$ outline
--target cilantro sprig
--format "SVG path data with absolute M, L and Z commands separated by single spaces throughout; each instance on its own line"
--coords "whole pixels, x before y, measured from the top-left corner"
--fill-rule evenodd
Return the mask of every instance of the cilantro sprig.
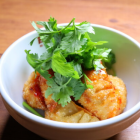
M 52 99 L 60 104 L 64 107 L 67 103 L 71 101 L 71 96 L 75 97 L 75 100 L 78 100 L 81 96 L 81 95 L 86 88 L 85 84 L 82 83 L 80 79 L 78 80 L 76 79 L 63 76 L 61 74 L 57 73 L 56 74 L 55 72 L 54 77 L 50 78 L 49 77 L 47 83 L 49 87 L 48 88 L 46 91 L 45 95 L 46 99 L 51 93 L 52 95 Z
M 33 67 L 35 71 L 37 71 L 47 80 L 48 88 L 45 95 L 46 99 L 50 95 L 52 95 L 52 99 L 60 104 L 64 106 L 71 101 L 71 95 L 76 99 L 74 100 L 79 100 L 81 96 L 85 89 L 90 88 L 95 88 L 91 85 L 88 85 L 86 81 L 91 82 L 89 78 L 84 74 L 83 69 L 89 70 L 94 69 L 98 73 L 101 69 L 105 68 L 110 69 L 115 62 L 115 55 L 111 51 L 111 49 L 98 47 L 98 45 L 103 45 L 108 42 L 106 41 L 93 42 L 89 35 L 90 34 L 95 34 L 94 30 L 90 23 L 85 21 L 79 24 L 75 24 L 75 18 L 73 18 L 67 26 L 63 27 L 57 26 L 57 19 L 50 17 L 49 21 L 43 21 L 31 22 L 32 25 L 37 32 L 45 47 L 46 51 L 40 56 L 37 54 L 30 53 L 30 50 L 25 50 L 27 57 L 26 57 L 29 64 Z M 52 78 L 48 71 L 50 69 L 54 70 L 54 75 Z M 85 82 L 83 84 L 80 77 L 84 77 Z M 44 29 L 36 27 L 41 24 L 44 28 Z M 35 38 L 30 42 L 30 45 L 33 45 Z

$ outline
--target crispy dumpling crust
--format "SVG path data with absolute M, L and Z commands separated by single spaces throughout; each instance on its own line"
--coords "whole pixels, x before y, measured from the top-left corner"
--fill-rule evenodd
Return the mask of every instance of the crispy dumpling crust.
M 43 98 L 40 86 L 40 74 L 38 73 L 35 74 L 35 72 L 32 72 L 28 79 L 25 83 L 23 89 L 23 99 L 26 100 L 26 101 L 31 107 L 44 110 L 46 109 L 46 105 L 44 101 L 44 96 Z
M 100 120 L 97 117 L 93 116 L 92 115 L 92 114 L 83 108 L 77 105 L 72 101 L 69 103 L 64 107 L 60 106 L 62 105 L 57 105 L 57 106 L 53 112 L 51 112 L 48 110 L 45 111 L 45 118 L 48 119 L 56 121 L 71 123 L 82 123 L 95 122 Z
M 57 106 L 57 102 L 56 102 L 50 97 L 53 95 L 49 95 L 46 99 L 45 96 L 45 91 L 47 90 L 48 86 L 46 83 L 47 81 L 45 78 L 40 75 L 40 87 L 42 94 L 44 98 L 44 100 L 48 110 L 51 112 L 53 112 L 53 111 L 56 107 Z
M 127 93 L 125 85 L 122 80 L 118 78 L 107 74 L 105 69 L 99 72 L 99 74 L 96 74 L 95 71 L 90 71 L 86 72 L 87 75 L 92 82 L 93 83 L 88 83 L 88 80 L 87 83 L 93 85 L 94 88 L 85 90 L 85 91 L 82 95 L 79 101 L 78 101 L 82 106 L 93 114 L 101 120 L 105 120 L 106 119 L 111 118 L 120 114 L 124 109 L 126 105 L 126 97 Z

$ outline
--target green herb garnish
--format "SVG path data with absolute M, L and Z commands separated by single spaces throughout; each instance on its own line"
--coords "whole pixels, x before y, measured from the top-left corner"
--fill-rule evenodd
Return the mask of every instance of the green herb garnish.
M 44 117 L 41 115 L 31 107 L 25 102 L 22 103 L 24 107 L 34 114 L 40 117 Z
M 30 50 L 25 50 L 27 55 L 27 59 L 28 63 L 46 79 L 49 87 L 46 91 L 45 97 L 47 98 L 51 93 L 53 99 L 57 102 L 63 106 L 67 105 L 67 103 L 71 101 L 71 96 L 73 96 L 77 101 L 81 96 L 85 89 L 89 88 L 93 88 L 92 85 L 87 85 L 85 80 L 89 80 L 83 72 L 83 69 L 88 70 L 94 69 L 98 73 L 101 69 L 105 68 L 110 69 L 115 62 L 115 57 L 116 56 L 112 55 L 111 49 L 105 48 L 99 48 L 98 45 L 102 45 L 108 41 L 93 42 L 88 34 L 94 34 L 94 30 L 90 23 L 85 21 L 77 25 L 75 23 L 75 18 L 73 18 L 67 26 L 63 27 L 58 27 L 56 19 L 50 17 L 49 22 L 40 21 L 31 23 L 34 28 L 37 32 L 45 47 L 46 51 L 40 56 L 37 54 L 30 53 Z M 49 69 L 51 69 L 55 72 L 54 77 L 50 78 L 52 76 L 48 72 Z M 42 25 L 44 29 L 37 28 L 37 24 Z M 81 79 L 84 75 L 85 83 L 81 83 Z M 31 46 L 33 43 L 36 38 L 34 38 L 30 43 Z

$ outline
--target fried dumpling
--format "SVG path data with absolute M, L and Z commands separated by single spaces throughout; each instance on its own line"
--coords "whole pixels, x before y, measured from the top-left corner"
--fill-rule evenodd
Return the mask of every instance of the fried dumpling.
M 26 99 L 26 101 L 31 107 L 44 110 L 46 109 L 46 106 L 43 95 L 42 94 L 40 86 L 40 74 L 38 73 L 35 74 L 35 72 L 32 72 L 28 79 L 25 83 L 23 89 L 23 97 L 25 101 Z
M 74 123 L 82 123 L 95 122 L 100 120 L 96 117 L 91 115 L 92 114 L 83 108 L 77 105 L 72 101 L 69 103 L 64 107 L 60 106 L 62 105 L 57 105 L 57 107 L 52 111 L 54 112 L 52 112 L 48 110 L 45 111 L 45 118 L 48 119 L 61 122 Z
M 90 89 L 85 90 L 78 102 L 86 109 L 101 120 L 105 120 L 106 119 L 111 118 L 120 114 L 124 109 L 126 105 L 126 95 L 127 93 L 125 85 L 122 80 L 118 78 L 107 74 L 105 69 L 99 72 L 99 74 L 96 74 L 94 70 L 86 72 L 87 75 L 92 82 L 93 83 L 89 83 L 87 80 L 87 83 L 93 85 L 94 88 L 92 89 L 88 88 Z

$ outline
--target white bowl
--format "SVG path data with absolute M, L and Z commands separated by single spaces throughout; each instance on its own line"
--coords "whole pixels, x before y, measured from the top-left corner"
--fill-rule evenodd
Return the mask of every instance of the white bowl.
M 63 140 L 67 139 L 68 140 L 78 140 L 76 139 L 85 140 L 92 140 L 105 139 L 110 137 L 118 133 L 128 127 L 138 119 L 140 115 L 140 93 L 139 95 L 140 87 L 140 44 L 136 41 L 127 35 L 121 32 L 104 26 L 96 25 L 92 24 L 95 30 L 95 35 L 92 37 L 94 41 L 108 41 L 109 43 L 104 46 L 112 48 L 116 55 L 117 61 L 115 65 L 116 73 L 117 71 L 117 76 L 121 78 L 125 82 L 127 89 L 128 93 L 127 100 L 127 105 L 123 113 L 113 118 L 98 122 L 75 124 L 51 121 L 37 116 L 27 111 L 22 105 L 23 100 L 22 96 L 22 92 L 23 86 L 25 82 L 33 70 L 29 65 L 26 60 L 26 55 L 24 51 L 25 49 L 29 50 L 30 49 L 34 52 L 41 53 L 45 48 L 39 46 L 37 39 L 31 47 L 29 44 L 34 37 L 38 37 L 36 31 L 27 34 L 19 39 L 10 46 L 5 52 L 2 56 L 0 66 L 0 81 L 1 93 L 3 101 L 7 109 L 13 118 L 22 125 L 33 132 L 45 138 L 52 139 Z M 66 26 L 66 24 L 59 24 L 62 26 Z

